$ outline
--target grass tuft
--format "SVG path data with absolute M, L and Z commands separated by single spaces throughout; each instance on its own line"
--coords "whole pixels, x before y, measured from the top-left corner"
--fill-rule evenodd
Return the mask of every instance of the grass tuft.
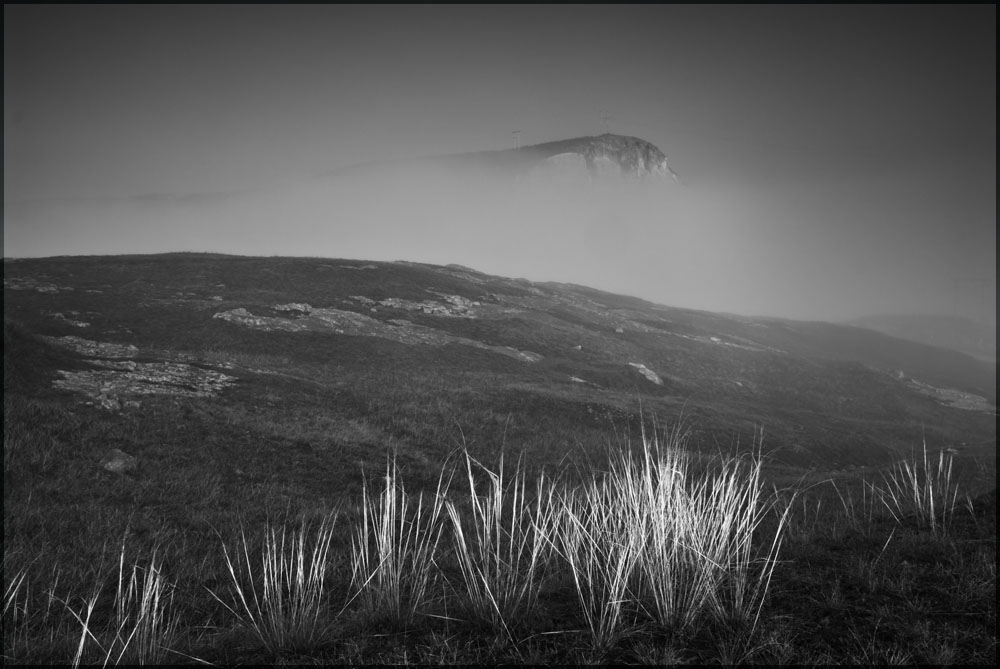
M 915 518 L 920 527 L 929 529 L 936 535 L 946 533 L 951 524 L 958 501 L 958 487 L 953 477 L 953 455 L 940 451 L 936 463 L 928 454 L 925 440 L 921 459 L 914 455 L 911 459 L 898 462 L 883 476 L 884 486 L 880 488 L 882 502 L 897 521 L 910 517 Z
M 627 605 L 633 604 L 662 629 L 673 634 L 689 632 L 704 616 L 729 624 L 738 622 L 748 635 L 755 629 L 775 565 L 790 504 L 779 514 L 770 544 L 758 549 L 753 538 L 775 505 L 765 500 L 761 458 L 731 459 L 706 467 L 693 467 L 694 458 L 685 448 L 685 434 L 676 430 L 665 442 L 644 437 L 640 456 L 624 451 L 612 460 L 609 473 L 576 492 L 565 493 L 557 543 L 573 577 L 579 602 L 595 648 L 609 648 L 621 634 Z
M 270 524 L 266 529 L 258 571 L 252 563 L 245 533 L 241 529 L 242 559 L 237 552 L 235 565 L 224 543 L 223 548 L 227 570 L 231 578 L 231 587 L 236 603 L 231 605 L 212 593 L 260 642 L 271 653 L 287 650 L 307 650 L 319 646 L 327 629 L 326 579 L 330 547 L 337 514 L 328 514 L 313 531 L 304 518 L 299 529 L 289 534 L 284 526 L 279 529 Z
M 595 478 L 586 487 L 562 493 L 560 518 L 555 531 L 555 544 L 569 568 L 582 615 L 594 650 L 600 653 L 610 649 L 624 633 L 623 617 L 625 604 L 630 600 L 629 584 L 640 548 L 637 528 L 631 524 L 629 509 L 623 504 L 624 500 L 614 486 Z
M 352 581 L 357 597 L 368 612 L 385 619 L 395 628 L 404 629 L 410 626 L 418 612 L 426 602 L 434 568 L 434 558 L 442 532 L 440 519 L 444 498 L 444 474 L 439 478 L 437 491 L 427 505 L 422 493 L 417 497 L 415 509 L 404 488 L 396 462 L 387 462 L 381 493 L 373 496 L 366 481 L 362 491 L 362 516 L 352 543 Z
M 513 640 L 511 629 L 516 619 L 524 620 L 533 610 L 537 602 L 543 568 L 549 545 L 549 534 L 553 521 L 553 488 L 543 476 L 539 477 L 533 500 L 529 499 L 525 471 L 518 465 L 512 480 L 505 481 L 502 458 L 495 474 L 465 452 L 465 470 L 470 502 L 464 517 L 460 507 L 448 500 L 446 507 L 453 531 L 453 542 L 469 611 L 480 621 L 489 624 L 495 632 L 501 632 Z M 474 466 L 488 478 L 486 495 L 477 495 Z
M 102 630 L 93 621 L 93 614 L 103 588 L 99 585 L 85 603 L 85 612 L 69 611 L 81 626 L 79 642 L 72 664 L 78 667 L 85 655 L 96 653 L 103 655 L 102 664 L 132 664 L 143 665 L 164 663 L 177 636 L 179 619 L 172 609 L 174 587 L 164 577 L 154 549 L 148 568 L 135 563 L 130 572 L 125 569 L 125 547 L 123 543 L 119 558 L 117 586 L 113 601 L 113 614 Z M 96 645 L 97 649 L 90 649 L 91 644 Z

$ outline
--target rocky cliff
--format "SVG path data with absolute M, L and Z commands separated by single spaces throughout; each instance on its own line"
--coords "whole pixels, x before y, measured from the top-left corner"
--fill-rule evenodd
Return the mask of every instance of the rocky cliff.
M 638 177 L 665 177 L 678 181 L 676 173 L 669 167 L 667 157 L 658 147 L 640 138 L 610 134 L 605 134 L 598 136 L 569 139 L 529 146 L 515 151 L 537 158 L 540 166 L 575 164 L 584 167 L 593 176 L 618 173 Z

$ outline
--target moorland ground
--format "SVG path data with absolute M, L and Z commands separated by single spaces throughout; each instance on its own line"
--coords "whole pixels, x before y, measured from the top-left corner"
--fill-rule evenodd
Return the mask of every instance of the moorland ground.
M 410 662 L 881 663 L 994 664 L 996 657 L 995 414 L 957 407 L 908 380 L 995 402 L 981 373 L 965 359 L 823 324 L 767 323 L 652 307 L 629 298 L 424 266 L 308 260 L 225 258 L 194 255 L 5 262 L 4 389 L 4 655 L 6 662 Z M 290 302 L 363 314 L 432 344 L 329 331 L 317 320 L 274 308 Z M 441 293 L 480 303 L 475 319 L 412 308 L 427 299 L 447 305 Z M 212 317 L 241 308 L 266 323 L 299 322 L 302 330 L 266 329 Z M 66 337 L 136 348 L 135 353 L 86 355 Z M 112 448 L 137 457 L 137 468 L 120 474 L 102 467 Z M 211 372 L 234 379 L 211 393 L 202 383 Z M 659 385 L 637 372 L 633 361 L 659 374 Z

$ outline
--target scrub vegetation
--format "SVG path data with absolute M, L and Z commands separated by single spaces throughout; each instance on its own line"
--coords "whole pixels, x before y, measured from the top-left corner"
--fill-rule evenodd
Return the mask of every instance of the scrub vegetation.
M 164 266 L 208 289 L 198 300 L 159 290 L 166 269 L 135 274 L 132 260 L 49 263 L 43 283 L 5 289 L 4 358 L 4 432 L 3 659 L 10 664 L 409 664 L 468 663 L 825 664 L 996 664 L 996 540 L 995 435 L 991 417 L 946 406 L 858 365 L 718 345 L 675 311 L 670 363 L 644 358 L 663 378 L 663 387 L 646 381 L 626 364 L 659 334 L 622 334 L 586 317 L 580 303 L 548 286 L 577 320 L 524 311 L 493 321 L 424 319 L 459 336 L 545 355 L 536 363 L 457 343 L 436 347 L 318 332 L 260 332 L 211 318 L 212 312 L 250 302 L 333 304 L 323 285 L 264 283 L 256 273 L 211 275 L 227 263 L 258 270 L 268 263 L 181 255 Z M 162 362 L 221 370 L 235 381 L 213 396 L 197 389 L 121 396 L 109 406 L 53 384 L 62 372 L 134 370 Z M 425 300 L 428 293 L 413 282 L 431 270 L 386 263 L 380 284 L 373 269 L 345 269 L 336 295 Z M 47 338 L 71 335 L 138 348 L 137 357 L 94 361 Z M 483 295 L 439 272 L 430 287 L 474 301 Z M 596 316 L 642 305 L 594 292 Z M 746 394 L 713 383 L 727 365 L 745 375 Z M 104 466 L 115 449 L 135 457 L 135 468 L 113 471 Z M 50 316 L 54 309 L 88 323 L 87 329 Z M 569 346 L 588 331 L 595 350 Z M 825 390 L 841 414 L 824 414 Z M 892 447 L 869 448 L 892 431 Z M 926 407 L 926 430 L 913 416 Z M 210 298 L 228 289 L 225 306 Z M 497 285 L 513 295 L 521 284 Z M 687 390 L 689 404 L 671 399 Z
M 606 466 L 588 470 L 568 465 L 553 474 L 499 461 L 492 468 L 462 451 L 445 463 L 435 486 L 408 491 L 398 459 L 363 481 L 360 496 L 316 498 L 249 481 L 233 486 L 179 465 L 144 482 L 108 473 L 95 476 L 82 465 L 87 455 L 60 445 L 60 435 L 105 436 L 125 426 L 83 419 L 59 406 L 5 395 L 4 659 L 9 662 L 66 663 L 434 662 L 859 663 L 992 663 L 995 659 L 995 493 L 974 498 L 958 490 L 950 456 L 916 456 L 869 480 L 851 482 L 857 493 L 834 481 L 779 488 L 769 482 L 761 455 L 706 458 L 689 450 L 681 431 L 612 448 Z

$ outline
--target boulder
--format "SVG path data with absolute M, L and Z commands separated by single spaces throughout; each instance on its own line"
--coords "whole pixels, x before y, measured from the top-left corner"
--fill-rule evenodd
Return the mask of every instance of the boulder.
M 138 462 L 135 457 L 124 452 L 119 449 L 110 449 L 105 455 L 101 462 L 103 469 L 119 474 L 126 474 L 134 472 L 137 468 Z

